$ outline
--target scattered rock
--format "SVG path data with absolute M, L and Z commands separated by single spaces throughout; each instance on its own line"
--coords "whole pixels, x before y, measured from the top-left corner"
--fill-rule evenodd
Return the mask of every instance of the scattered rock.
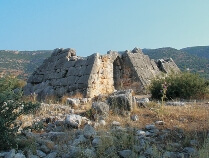
M 9 151 L 5 156 L 5 158 L 13 158 L 15 155 L 15 149 L 13 149 Z
M 138 121 L 139 119 L 138 115 L 132 115 L 131 118 L 132 121 Z
M 53 153 L 49 153 L 45 158 L 56 158 L 57 152 L 51 152 Z
M 96 132 L 92 126 L 87 124 L 87 126 L 86 124 L 83 130 L 84 136 L 87 138 L 91 138 L 95 136 L 96 134 Z
M 171 106 L 185 106 L 185 103 L 183 102 L 166 102 L 166 105 Z
M 158 125 L 164 125 L 164 121 L 156 121 L 155 124 Z
M 191 147 L 185 147 L 183 150 L 184 153 L 190 157 L 193 157 L 197 156 L 197 150 Z
M 120 126 L 120 122 L 114 121 L 112 123 L 113 126 Z
M 101 142 L 101 138 L 97 137 L 93 139 L 92 144 L 95 148 L 96 147 L 100 144 L 101 144 L 102 140 Z
M 144 137 L 146 134 L 146 132 L 141 130 L 138 130 L 136 133 L 137 136 Z
M 85 149 L 84 154 L 85 157 L 90 158 L 96 158 L 97 157 L 95 151 L 91 149 Z
M 76 98 L 67 98 L 66 103 L 72 106 L 73 107 L 78 107 L 80 104 L 80 100 Z
M 40 157 L 41 157 L 41 158 L 46 156 L 46 155 L 43 151 L 39 150 L 36 150 L 36 154 Z
M 96 110 L 97 113 L 103 115 L 107 115 L 109 112 L 109 105 L 104 102 L 95 102 L 92 104 L 92 108 L 95 110 Z
M 82 117 L 79 115 L 73 114 L 69 114 L 71 115 L 67 115 L 66 114 L 65 123 L 71 126 L 76 128 L 80 127 L 80 126 L 82 122 Z
M 152 130 L 156 128 L 155 125 L 151 124 L 149 125 L 147 125 L 145 126 L 146 130 Z
M 40 150 L 43 151 L 43 152 L 48 154 L 50 151 L 50 149 L 45 145 L 41 145 Z
M 121 150 L 123 151 L 119 151 L 119 155 L 123 158 L 132 158 L 136 156 L 137 155 L 133 154 L 135 153 L 130 150 Z
M 99 124 L 102 126 L 105 126 L 106 124 L 105 120 L 99 120 Z
M 83 136 L 85 135 L 79 135 L 77 139 L 74 140 L 73 144 L 74 146 L 78 146 L 79 145 L 87 142 L 87 139 Z
M 139 108 L 140 107 L 146 107 L 149 102 L 149 98 L 139 98 L 141 99 L 136 98 L 136 102 Z
M 12 158 L 26 158 L 25 155 L 22 154 L 22 153 L 19 153 L 15 154 L 16 155 Z

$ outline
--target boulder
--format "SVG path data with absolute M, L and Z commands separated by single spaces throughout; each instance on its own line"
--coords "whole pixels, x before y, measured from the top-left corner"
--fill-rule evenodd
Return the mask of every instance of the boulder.
M 5 158 L 13 158 L 15 155 L 15 149 L 13 149 L 9 151 L 5 156 Z
M 86 124 L 83 130 L 83 133 L 86 138 L 91 138 L 95 136 L 96 135 L 96 131 L 95 130 L 92 126 L 87 124 L 87 126 Z
M 48 154 L 45 158 L 56 158 L 57 154 L 57 152 L 52 152 Z
M 139 98 L 141 99 L 137 98 L 136 97 L 136 102 L 138 107 L 146 107 L 149 102 L 149 98 Z
M 79 115 L 73 114 L 69 114 L 71 115 L 66 115 L 65 122 L 66 124 L 76 128 L 80 127 L 80 126 L 82 122 L 82 117 Z
M 113 126 L 120 126 L 120 122 L 114 121 L 112 123 Z
M 74 107 L 78 107 L 80 104 L 80 100 L 77 98 L 67 98 L 66 103 Z
M 95 151 L 91 149 L 85 149 L 84 154 L 85 157 L 90 158 L 96 158 L 97 157 Z
M 36 150 L 36 154 L 41 158 L 46 156 L 46 154 L 44 152 L 40 150 Z
M 73 145 L 76 146 L 78 146 L 79 145 L 87 142 L 87 139 L 83 136 L 85 135 L 79 135 L 78 138 L 73 141 Z
M 139 119 L 138 115 L 132 115 L 131 118 L 132 121 L 138 121 Z
M 19 153 L 15 154 L 16 155 L 12 158 L 26 158 L 26 156 L 21 153 Z
M 130 89 L 128 90 L 117 91 L 111 95 L 108 99 L 109 105 L 110 103 L 110 108 L 112 109 L 119 108 L 117 109 L 128 111 L 132 111 L 134 106 L 133 102 L 133 98 L 132 96 L 133 90 Z
M 166 102 L 166 105 L 171 106 L 184 106 L 186 104 L 183 102 Z
M 109 112 L 109 105 L 104 102 L 94 102 L 92 105 L 92 109 L 93 109 L 98 113 L 96 114 L 107 115 Z
M 92 143 L 93 147 L 96 147 L 102 143 L 102 142 L 101 138 L 97 137 L 93 139 Z
M 136 156 L 136 154 L 130 150 L 121 150 L 123 151 L 119 151 L 119 155 L 123 158 L 131 158 Z

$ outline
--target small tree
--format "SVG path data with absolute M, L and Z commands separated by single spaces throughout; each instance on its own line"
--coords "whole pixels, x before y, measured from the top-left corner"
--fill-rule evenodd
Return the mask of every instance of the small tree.
M 30 113 L 37 109 L 40 105 L 39 103 L 25 102 L 21 101 L 22 94 L 22 90 L 21 89 L 24 85 L 22 81 L 12 77 L 6 77 L 0 79 L 0 130 L 0 150 L 7 149 L 12 147 L 16 147 L 16 143 L 15 138 L 17 132 L 20 126 L 16 124 L 15 121 L 20 115 Z M 14 89 L 15 89 L 18 88 L 19 90 L 15 92 Z

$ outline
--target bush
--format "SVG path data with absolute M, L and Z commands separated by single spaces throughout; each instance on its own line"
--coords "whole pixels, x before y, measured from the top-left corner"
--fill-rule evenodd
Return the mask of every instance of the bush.
M 22 81 L 12 77 L 6 77 L 4 78 L 0 78 L 0 132 L 0 150 L 8 149 L 12 147 L 17 147 L 17 144 L 15 140 L 15 137 L 20 125 L 16 124 L 15 122 L 18 117 L 23 114 L 27 114 L 32 112 L 36 110 L 40 105 L 39 103 L 25 102 L 21 101 L 22 95 L 22 91 L 21 89 L 24 84 L 21 84 L 24 82 Z M 13 91 L 17 88 L 20 89 L 17 91 Z
M 204 98 L 208 92 L 208 81 L 206 81 L 202 78 L 198 76 L 200 75 L 189 73 L 191 72 L 184 72 L 182 73 L 176 74 L 160 79 L 154 79 L 151 83 L 150 87 L 149 88 L 152 95 L 152 98 L 157 99 L 162 99 L 164 90 L 165 90 L 166 87 L 166 99 L 174 99 L 178 98 L 185 99 L 197 99 Z

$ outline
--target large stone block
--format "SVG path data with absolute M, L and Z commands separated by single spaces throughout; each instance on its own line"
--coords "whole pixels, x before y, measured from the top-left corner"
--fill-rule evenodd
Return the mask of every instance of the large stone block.
M 76 62 L 77 61 L 68 61 L 64 63 L 63 67 L 66 68 L 74 67 Z
M 117 109 L 128 111 L 132 111 L 134 106 L 136 105 L 133 105 L 133 98 L 132 96 L 133 90 L 129 89 L 130 90 L 117 91 L 110 96 L 108 100 L 109 104 L 110 104 L 110 108 L 114 109 L 119 108 Z

